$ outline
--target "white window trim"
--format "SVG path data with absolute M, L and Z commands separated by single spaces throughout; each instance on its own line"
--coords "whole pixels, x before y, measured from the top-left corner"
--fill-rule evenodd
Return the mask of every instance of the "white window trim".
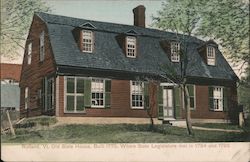
M 91 97 L 90 95 L 91 99 L 91 108 L 105 108 L 105 79 L 101 78 L 91 78 Z M 99 79 L 103 80 L 103 105 L 92 105 L 92 80 L 94 79 Z
M 90 51 L 82 49 L 82 52 L 91 53 L 93 53 L 93 48 L 94 44 L 93 40 L 94 42 L 93 35 L 93 31 L 89 30 L 83 30 L 81 31 L 82 37 L 82 48 L 84 45 L 84 41 L 83 43 L 84 36 L 83 38 L 84 32 L 88 32 L 91 33 L 91 40 L 90 38 L 91 42 L 92 43 L 87 43 L 91 45 Z
M 32 56 L 32 42 L 30 42 L 27 47 L 27 64 L 30 65 L 31 64 Z
M 39 49 L 39 60 L 40 62 L 44 61 L 45 57 L 45 33 L 46 32 L 42 31 L 39 38 L 40 38 L 39 42 L 40 40 Z M 43 46 L 43 50 L 41 50 L 42 48 Z
M 221 112 L 224 110 L 224 103 L 223 102 L 224 98 L 224 94 L 223 93 L 224 87 L 220 86 L 213 86 L 213 94 L 214 92 L 215 87 L 216 88 L 221 88 L 221 93 L 222 99 L 221 97 L 222 103 L 222 105 L 220 109 L 215 109 L 214 104 L 214 103 L 213 104 L 213 108 L 211 109 L 212 111 Z M 214 95 L 214 94 L 213 95 L 213 102 L 214 102 L 214 98 L 215 100 Z
M 126 39 L 126 56 L 130 58 L 136 58 L 137 54 L 136 50 L 137 52 L 137 42 L 136 44 L 137 40 L 136 37 L 131 36 L 127 36 Z M 134 56 L 128 55 L 128 48 L 129 50 L 128 45 L 128 39 L 134 39 L 135 41 L 134 47 L 135 45 L 134 52 Z M 132 49 L 131 47 L 130 49 Z
M 206 51 L 207 57 L 207 64 L 213 66 L 215 66 L 215 61 L 216 63 L 215 56 L 215 48 L 211 46 L 207 46 L 206 50 L 207 52 Z M 209 49 L 212 50 L 212 56 L 209 56 Z M 212 60 L 212 63 L 208 61 L 208 60 Z
M 84 96 L 84 94 L 82 94 L 76 93 L 76 87 L 77 89 L 76 82 L 77 78 L 81 78 L 85 79 L 85 77 L 80 77 L 68 76 L 64 76 L 64 113 L 86 113 L 86 110 L 85 109 L 82 111 L 77 110 L 76 107 L 77 99 L 76 101 L 77 96 Z M 68 111 L 67 108 L 67 98 L 68 94 L 70 96 L 75 96 L 74 102 L 75 108 L 74 106 L 74 111 Z M 74 80 L 74 93 L 67 93 L 67 78 L 73 78 Z
M 25 92 L 24 103 L 25 101 L 24 106 L 25 110 L 27 110 L 29 105 L 29 87 L 25 87 L 25 89 L 24 94 Z
M 190 110 L 196 110 L 196 85 L 192 84 L 186 84 L 189 85 L 193 85 L 194 89 L 194 107 L 190 107 Z M 184 108 L 184 103 L 185 105 L 184 98 L 184 94 L 182 90 L 182 100 L 183 110 Z
M 180 62 L 180 52 L 179 54 L 180 48 L 180 43 L 178 42 L 171 42 L 171 46 L 170 44 L 171 48 L 171 54 L 170 52 L 171 62 Z M 177 43 L 178 47 L 177 51 L 178 50 L 177 52 L 173 52 L 173 49 Z M 173 59 L 173 56 L 171 55 L 175 55 L 177 58 L 178 59 Z
M 144 109 L 144 82 L 143 81 L 139 81 L 143 83 L 142 88 L 143 89 L 142 94 L 142 106 L 140 107 L 132 106 L 132 84 L 133 80 L 130 80 L 130 105 L 131 109 Z

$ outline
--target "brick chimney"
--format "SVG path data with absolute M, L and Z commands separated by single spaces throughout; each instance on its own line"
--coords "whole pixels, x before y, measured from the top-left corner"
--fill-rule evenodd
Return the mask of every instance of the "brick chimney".
M 146 8 L 142 5 L 141 5 L 137 6 L 137 7 L 133 9 L 134 17 L 134 26 L 144 27 L 145 29 L 145 12 Z

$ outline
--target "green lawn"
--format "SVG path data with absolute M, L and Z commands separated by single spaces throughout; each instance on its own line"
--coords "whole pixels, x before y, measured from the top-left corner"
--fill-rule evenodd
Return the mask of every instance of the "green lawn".
M 207 131 L 201 130 L 194 130 L 196 136 L 188 136 L 185 128 L 181 128 L 168 125 L 158 125 L 156 130 L 153 132 L 148 130 L 149 125 L 118 124 L 108 125 L 82 125 L 78 124 L 53 126 L 44 125 L 34 126 L 30 128 L 16 128 L 16 136 L 15 138 L 9 135 L 1 135 L 2 142 L 7 143 L 73 143 L 157 143 L 190 142 L 235 142 L 250 141 L 250 134 L 246 132 L 242 132 L 238 133 L 232 132 Z

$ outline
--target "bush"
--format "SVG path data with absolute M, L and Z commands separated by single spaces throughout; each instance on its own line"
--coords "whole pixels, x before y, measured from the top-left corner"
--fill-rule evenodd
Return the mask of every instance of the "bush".
M 40 116 L 38 117 L 28 118 L 23 121 L 15 126 L 17 128 L 31 128 L 37 126 L 49 126 L 54 124 L 58 121 L 57 120 L 55 117 L 47 116 Z

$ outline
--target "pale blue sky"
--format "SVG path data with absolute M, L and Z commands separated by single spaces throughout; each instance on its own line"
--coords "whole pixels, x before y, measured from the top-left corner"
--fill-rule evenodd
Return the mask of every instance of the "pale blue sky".
M 132 9 L 139 5 L 144 5 L 146 8 L 146 26 L 149 26 L 152 22 L 152 15 L 156 15 L 157 11 L 161 8 L 162 0 L 150 0 L 152 1 L 146 0 L 91 0 L 93 1 L 87 0 L 50 0 L 46 2 L 51 7 L 53 15 L 54 14 L 80 18 L 101 21 L 110 22 L 124 24 L 133 25 L 133 14 Z

